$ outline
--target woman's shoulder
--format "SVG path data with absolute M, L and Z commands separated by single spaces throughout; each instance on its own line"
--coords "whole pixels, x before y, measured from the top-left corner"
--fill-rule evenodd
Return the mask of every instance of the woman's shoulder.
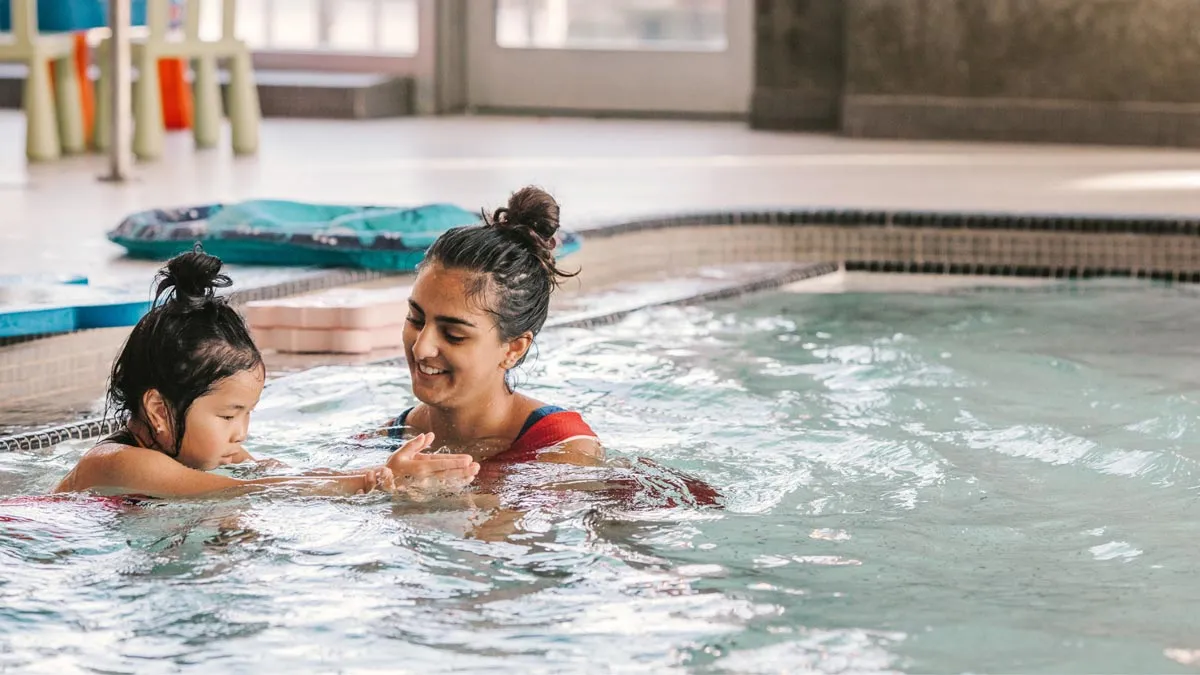
M 544 420 L 556 415 L 579 415 L 579 413 L 557 405 L 545 403 L 531 399 L 529 403 L 523 410 L 520 416 L 522 423 L 521 431 L 518 434 L 519 437 L 535 425 Z
M 517 452 L 542 449 L 563 444 L 576 439 L 594 439 L 598 437 L 579 412 L 567 409 L 560 406 L 531 400 L 521 428 L 510 450 Z

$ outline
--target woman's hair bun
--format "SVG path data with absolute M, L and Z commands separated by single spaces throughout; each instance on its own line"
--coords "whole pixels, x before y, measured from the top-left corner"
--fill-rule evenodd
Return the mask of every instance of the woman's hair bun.
M 488 222 L 498 230 L 513 235 L 528 245 L 539 259 L 553 261 L 553 251 L 556 245 L 555 236 L 559 228 L 559 205 L 555 199 L 543 189 L 533 186 L 529 186 L 519 190 L 511 196 L 506 207 L 498 208 Z
M 192 251 L 175 256 L 159 271 L 156 292 L 156 302 L 165 298 L 167 303 L 174 303 L 185 311 L 198 309 L 216 298 L 216 289 L 229 287 L 232 282 L 228 276 L 220 273 L 223 263 L 219 258 L 205 253 L 198 242 Z

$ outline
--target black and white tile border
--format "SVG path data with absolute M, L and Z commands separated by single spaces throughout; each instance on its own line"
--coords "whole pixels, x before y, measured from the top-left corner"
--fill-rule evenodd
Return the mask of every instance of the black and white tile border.
M 760 276 L 724 287 L 671 300 L 641 304 L 620 310 L 594 313 L 576 317 L 567 317 L 557 320 L 552 319 L 547 322 L 546 329 L 563 328 L 592 328 L 616 323 L 633 313 L 657 306 L 681 306 L 698 304 L 737 297 L 761 291 L 777 288 L 800 281 L 837 272 L 840 266 L 835 263 L 811 263 L 795 265 L 784 271 Z
M 902 211 L 815 208 L 801 209 L 700 212 L 659 217 L 651 217 L 591 228 L 582 232 L 585 238 L 613 236 L 630 232 L 685 226 L 773 225 L 796 226 L 814 225 L 953 229 L 1088 233 L 1097 234 L 1135 234 L 1200 236 L 1200 217 L 1179 217 L 1119 215 L 1006 213 L 1002 212 Z
M 0 439 L 0 452 L 25 451 L 44 449 L 52 447 L 68 440 L 96 438 L 115 432 L 122 425 L 113 419 L 93 418 L 74 423 L 22 434 L 15 435 Z

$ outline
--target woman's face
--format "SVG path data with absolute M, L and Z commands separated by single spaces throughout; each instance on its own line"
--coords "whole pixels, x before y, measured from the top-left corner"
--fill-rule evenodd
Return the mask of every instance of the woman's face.
M 529 346 L 531 336 L 521 336 L 511 341 L 503 341 L 494 318 L 482 305 L 490 300 L 486 291 L 483 297 L 469 298 L 468 291 L 478 275 L 463 270 L 446 268 L 435 263 L 423 267 L 417 277 L 409 301 L 409 310 L 404 331 L 405 354 L 412 379 L 414 396 L 427 405 L 451 409 L 464 407 L 504 392 L 504 374 L 520 357 Z

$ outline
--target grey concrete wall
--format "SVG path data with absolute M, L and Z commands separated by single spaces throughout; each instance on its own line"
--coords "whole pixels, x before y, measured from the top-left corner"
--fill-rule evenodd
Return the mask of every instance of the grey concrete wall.
M 436 14 L 437 31 L 434 82 L 436 103 L 434 112 L 441 114 L 461 113 L 468 105 L 467 89 L 467 11 L 466 0 L 439 0 L 433 7 Z
M 810 116 L 784 114 L 792 101 L 836 91 L 840 102 L 839 129 L 852 136 L 1191 146 L 1200 148 L 1200 0 L 756 0 L 759 25 L 755 99 L 771 126 L 799 129 L 814 128 Z M 835 25 L 841 37 L 830 36 Z
M 752 96 L 750 118 L 751 124 L 757 128 L 831 130 L 838 129 L 844 78 L 844 58 L 846 30 L 844 24 L 846 6 L 843 0 L 755 0 L 755 84 Z
M 857 94 L 1048 99 L 1092 101 L 1200 102 L 1200 2 L 1193 0 L 857 0 L 848 0 L 847 93 Z
M 1155 145 L 1200 146 L 1200 2 L 1191 0 L 846 0 L 847 48 L 842 130 L 852 136 L 979 139 Z

